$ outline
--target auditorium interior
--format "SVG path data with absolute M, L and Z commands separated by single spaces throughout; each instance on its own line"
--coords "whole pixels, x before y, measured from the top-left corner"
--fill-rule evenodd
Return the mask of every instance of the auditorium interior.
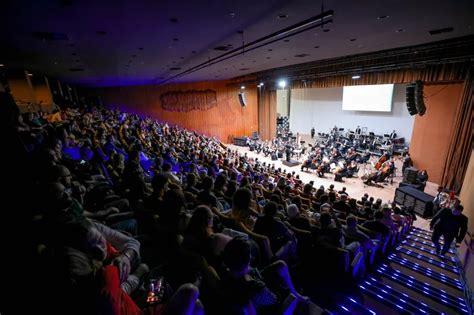
M 474 314 L 474 149 L 473 145 L 474 67 L 474 2 L 470 0 L 446 1 L 369 0 L 353 1 L 318 0 L 212 1 L 134 1 L 20 0 L 3 3 L 0 15 L 4 26 L 0 36 L 0 93 L 2 160 L 2 217 L 3 261 L 1 277 L 5 289 L 0 314 L 32 313 L 51 314 L 237 314 Z

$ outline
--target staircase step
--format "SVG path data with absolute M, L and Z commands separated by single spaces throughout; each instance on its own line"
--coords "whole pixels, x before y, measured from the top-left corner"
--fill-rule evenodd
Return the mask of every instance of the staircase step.
M 395 303 L 396 307 L 401 310 L 411 312 L 427 314 L 442 314 L 425 303 L 412 298 L 405 293 L 399 291 L 388 285 L 382 283 L 376 280 L 369 279 L 362 281 L 363 285 L 368 287 L 368 289 L 377 292 L 378 297 L 382 296 L 382 300 L 388 300 Z
M 459 274 L 459 269 L 451 264 L 450 263 L 438 260 L 435 258 L 430 257 L 414 251 L 414 250 L 400 246 L 396 248 L 400 252 L 404 254 L 423 261 L 427 263 L 431 264 L 437 267 L 451 272 L 455 274 Z
M 457 279 L 452 278 L 443 273 L 435 271 L 430 268 L 424 267 L 419 264 L 415 262 L 410 261 L 405 258 L 396 256 L 395 254 L 390 254 L 387 259 L 403 266 L 404 267 L 422 274 L 430 278 L 444 283 L 445 284 L 462 291 L 463 287 L 462 283 Z
M 406 238 L 406 239 L 414 241 L 420 243 L 424 245 L 432 248 L 435 249 L 435 248 L 434 244 L 430 241 L 428 241 L 424 239 L 422 239 L 416 236 L 411 235 L 407 235 Z M 454 254 L 454 251 L 452 247 L 451 247 L 448 252 L 451 254 Z M 440 244 L 443 244 L 441 241 Z
M 413 241 L 405 240 L 401 242 L 401 245 L 410 247 L 415 249 L 419 251 L 426 252 L 424 253 L 430 254 L 436 257 L 438 257 L 435 250 L 434 249 L 424 245 L 420 245 L 420 244 Z M 448 252 L 445 256 L 444 259 L 453 263 L 454 266 L 456 266 L 456 260 L 452 254 Z
M 415 277 L 404 274 L 398 270 L 392 268 L 385 264 L 383 264 L 375 271 L 382 276 L 387 278 L 403 286 L 408 286 L 412 290 L 427 298 L 431 299 L 435 302 L 443 305 L 455 310 L 460 313 L 469 314 L 469 311 L 463 298 L 452 295 L 446 291 L 433 286 L 428 283 L 417 280 Z

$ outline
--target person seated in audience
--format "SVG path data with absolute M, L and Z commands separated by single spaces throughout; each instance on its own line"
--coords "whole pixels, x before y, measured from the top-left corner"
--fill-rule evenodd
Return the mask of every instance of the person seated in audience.
M 213 193 L 212 191 L 214 187 L 214 181 L 212 177 L 208 176 L 206 176 L 202 181 L 202 190 L 198 193 L 197 197 L 197 201 L 201 204 L 208 205 L 206 206 L 212 207 L 210 208 L 215 207 L 221 210 L 222 210 L 222 206 L 220 203 L 218 206 L 218 201 L 216 197 Z
M 195 209 L 185 232 L 183 244 L 187 248 L 203 256 L 210 265 L 217 266 L 220 262 L 219 260 L 224 250 L 225 246 L 232 238 L 222 233 L 214 233 L 213 226 L 214 216 L 210 208 L 204 205 L 200 205 Z
M 362 225 L 363 227 L 375 232 L 379 233 L 384 237 L 388 236 L 389 235 L 391 231 L 389 227 L 382 222 L 384 217 L 384 216 L 383 212 L 379 210 L 374 213 L 374 219 L 372 220 L 365 221 Z
M 272 251 L 277 259 L 288 261 L 295 257 L 291 257 L 296 253 L 296 240 L 292 232 L 280 220 L 275 217 L 277 213 L 277 204 L 271 201 L 266 203 L 263 210 L 265 216 L 258 217 L 253 230 L 257 234 L 263 235 L 269 238 Z
M 377 246 L 374 239 L 373 241 L 367 234 L 363 232 L 358 229 L 358 222 L 357 217 L 353 216 L 354 215 L 349 215 L 346 219 L 346 225 L 343 229 L 344 236 L 354 241 L 359 242 L 364 250 L 364 254 L 367 255 L 369 251 Z
M 292 314 L 298 302 L 308 303 L 310 299 L 298 293 L 295 288 L 288 270 L 286 263 L 282 261 L 276 261 L 261 271 L 255 269 L 250 266 L 251 258 L 251 253 L 250 244 L 245 240 L 234 237 L 226 246 L 224 250 L 224 269 L 221 273 L 222 289 L 222 293 L 232 314 L 237 309 L 245 313 L 256 314 Z M 292 295 L 292 302 L 284 309 L 280 309 L 284 305 L 283 301 L 288 297 L 288 293 Z M 284 285 L 283 290 L 277 283 Z
M 347 195 L 345 194 L 341 194 L 339 200 L 334 203 L 333 208 L 333 209 L 344 213 L 345 216 L 349 215 L 351 212 L 351 208 L 347 203 Z
M 302 230 L 310 231 L 311 229 L 311 224 L 309 219 L 301 215 L 301 214 L 297 205 L 295 204 L 291 204 L 287 207 L 287 211 L 288 221 L 292 226 Z
M 247 234 L 258 245 L 262 261 L 267 262 L 271 260 L 273 256 L 273 253 L 270 246 L 270 241 L 268 237 L 257 233 L 253 231 L 257 214 L 254 210 L 250 209 L 252 197 L 251 192 L 246 188 L 239 188 L 235 193 L 232 200 L 232 209 L 229 215 L 224 215 L 215 208 L 211 208 L 214 212 L 227 227 Z
M 109 314 L 118 315 L 122 314 L 139 315 L 145 314 L 145 311 L 140 309 L 121 285 L 118 268 L 113 264 L 107 264 L 105 260 L 107 253 L 105 244 L 98 234 L 90 233 L 86 242 L 90 242 L 89 247 L 82 250 L 71 247 L 64 247 L 56 257 L 57 262 L 53 266 L 57 275 L 55 279 L 59 279 L 57 289 L 53 288 L 57 293 L 54 298 L 61 298 L 61 304 L 48 304 L 49 313 L 56 313 L 56 307 L 64 304 L 72 306 L 67 310 L 67 314 Z M 203 307 L 198 298 L 199 294 L 198 288 L 191 284 L 187 284 L 180 287 L 165 304 L 156 304 L 149 310 L 154 314 L 204 314 Z M 147 272 L 147 268 L 141 268 L 134 276 L 139 279 Z
M 392 216 L 392 211 L 390 206 L 386 204 L 384 205 L 383 205 L 381 210 L 383 215 L 383 217 L 381 221 L 384 224 L 391 230 L 393 230 L 395 227 Z
M 339 220 L 335 214 L 330 207 L 324 206 L 321 214 L 319 219 L 320 223 L 320 229 L 312 229 L 313 237 L 315 245 L 328 245 L 345 249 L 351 253 L 351 257 L 355 257 L 359 253 L 361 249 L 360 243 L 356 242 L 352 242 L 348 244 L 345 243 L 344 235 L 342 230 L 342 226 Z M 330 209 L 327 211 L 324 209 Z
M 171 184 L 172 183 L 177 185 L 181 185 L 181 180 L 171 171 L 172 167 L 173 166 L 169 163 L 164 163 L 163 165 L 162 172 L 159 174 L 162 174 L 168 178 Z

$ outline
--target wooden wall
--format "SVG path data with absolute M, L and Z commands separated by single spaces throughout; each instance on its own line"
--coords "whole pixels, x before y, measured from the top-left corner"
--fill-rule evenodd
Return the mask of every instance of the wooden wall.
M 463 88 L 463 83 L 455 83 L 451 84 L 432 84 L 424 86 L 424 94 L 425 98 L 426 112 L 424 116 L 416 115 L 410 146 L 410 153 L 414 162 L 414 166 L 420 169 L 426 169 L 428 173 L 430 182 L 440 184 L 443 170 L 445 165 L 450 141 L 453 134 L 456 114 L 460 106 L 460 99 Z
M 175 84 L 160 86 L 153 85 L 106 88 L 97 90 L 104 105 L 119 108 L 126 111 L 149 116 L 173 124 L 211 136 L 214 136 L 229 144 L 234 136 L 251 136 L 252 132 L 258 131 L 257 94 L 256 87 L 246 87 L 245 92 L 247 106 L 241 107 L 238 96 L 240 85 L 231 83 L 227 81 L 212 81 L 207 82 Z M 187 112 L 173 112 L 162 109 L 160 96 L 169 91 L 207 90 L 208 89 L 216 91 L 217 101 L 217 106 L 207 110 L 194 110 Z
M 46 79 L 44 76 L 40 76 L 28 78 L 24 77 L 7 78 L 11 93 L 21 112 L 26 112 L 32 110 L 40 110 L 48 112 L 52 111 L 53 100 L 49 89 L 46 83 Z

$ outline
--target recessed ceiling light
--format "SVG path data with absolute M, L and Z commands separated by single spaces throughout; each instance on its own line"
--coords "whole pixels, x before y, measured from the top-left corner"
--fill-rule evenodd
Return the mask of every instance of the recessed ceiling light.
M 57 65 L 58 63 L 58 61 L 54 61 L 54 64 Z M 3 66 L 3 65 L 2 64 L 2 66 Z
M 378 16 L 377 19 L 380 20 L 389 18 L 389 16 L 387 15 L 380 15 L 382 16 Z
M 278 82 L 278 86 L 281 88 L 285 88 L 286 84 L 286 81 L 285 80 L 281 80 Z
M 32 76 L 34 75 L 31 73 L 26 74 L 31 77 Z
M 396 32 L 399 33 L 406 31 L 403 29 L 397 29 Z
M 242 84 L 241 89 L 245 89 L 245 86 L 243 85 Z
M 179 39 L 177 38 L 173 38 L 173 41 L 179 41 Z
M 281 60 L 285 61 L 288 59 L 286 58 L 284 58 Z
M 303 53 L 304 54 L 300 54 L 294 55 L 294 57 L 299 58 L 301 58 L 309 56 L 309 54 Z
M 241 68 L 238 70 L 242 71 L 246 71 L 250 69 L 251 68 Z
M 321 47 L 319 46 L 314 46 L 314 48 L 318 49 L 319 48 Z
M 233 18 L 236 16 L 235 12 L 230 12 L 229 15 L 232 19 Z
M 254 63 L 257 61 L 255 60 L 251 61 Z
M 289 42 L 290 40 L 289 39 L 285 39 L 284 42 Z
M 331 30 L 329 29 L 323 29 L 323 32 L 329 32 Z
M 288 15 L 286 14 L 280 14 L 276 17 L 279 19 L 284 19 L 288 17 Z
M 134 54 L 130 56 L 133 58 L 136 58 L 138 56 Z
M 271 57 L 266 57 L 266 59 L 271 59 Z
M 180 59 L 184 59 L 183 55 L 182 57 L 181 55 Z
M 268 49 L 269 52 L 273 51 L 273 49 Z
M 76 56 L 78 54 L 74 52 L 75 53 L 70 54 L 73 56 Z
M 359 79 L 362 77 L 359 75 L 354 75 L 353 74 L 352 79 Z
M 178 19 L 176 18 L 171 18 L 168 20 L 172 23 L 177 23 L 178 21 Z
M 193 50 L 192 52 L 193 54 L 197 53 L 197 52 Z
M 238 34 L 242 34 L 245 32 L 242 30 L 238 30 L 237 32 Z
M 4 67 L 4 64 L 0 64 L 0 67 Z
M 108 33 L 104 31 L 97 31 L 96 33 L 100 35 L 105 35 Z
M 138 50 L 143 50 L 144 48 L 143 47 L 139 47 Z
M 358 40 L 355 38 L 351 38 L 350 41 L 352 42 Z

